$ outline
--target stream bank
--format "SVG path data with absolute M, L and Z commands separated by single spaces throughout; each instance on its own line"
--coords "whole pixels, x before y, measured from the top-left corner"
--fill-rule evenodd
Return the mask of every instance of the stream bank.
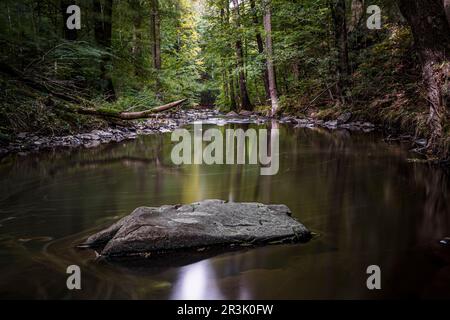
M 0 158 L 12 154 L 23 156 L 36 152 L 66 148 L 94 148 L 104 144 L 118 143 L 128 140 L 133 140 L 142 135 L 149 135 L 170 132 L 176 129 L 197 121 L 207 124 L 225 125 L 226 123 L 243 124 L 247 123 L 262 124 L 271 121 L 270 117 L 265 116 L 263 112 L 253 112 L 244 110 L 239 113 L 232 111 L 225 114 L 213 109 L 179 109 L 174 111 L 162 113 L 152 119 L 130 121 L 119 124 L 110 124 L 106 127 L 69 135 L 56 136 L 41 135 L 31 132 L 23 132 L 16 135 L 11 142 L 0 147 Z M 419 154 L 426 145 L 428 140 L 417 138 L 407 133 L 395 132 L 390 128 L 367 121 L 361 121 L 350 112 L 345 112 L 340 114 L 336 114 L 332 117 L 320 118 L 313 114 L 308 116 L 298 116 L 287 114 L 283 114 L 276 119 L 279 123 L 291 125 L 295 128 L 323 128 L 331 131 L 338 130 L 347 130 L 351 132 L 361 131 L 359 132 L 369 133 L 375 130 L 383 131 L 385 135 L 384 140 L 388 143 L 400 141 L 405 142 L 410 142 L 412 150 Z
M 191 122 L 216 116 L 219 112 L 212 110 L 197 110 L 193 109 L 183 110 L 182 109 L 168 113 L 161 113 L 155 118 L 125 122 L 122 124 L 111 124 L 105 128 L 88 131 L 71 135 L 57 136 L 49 136 L 32 133 L 23 132 L 16 135 L 14 139 L 8 144 L 0 148 L 0 157 L 10 154 L 16 154 L 24 156 L 30 153 L 61 148 L 94 148 L 104 144 L 113 143 L 117 143 L 128 140 L 134 140 L 140 135 L 148 135 L 160 133 L 170 132 L 178 128 Z

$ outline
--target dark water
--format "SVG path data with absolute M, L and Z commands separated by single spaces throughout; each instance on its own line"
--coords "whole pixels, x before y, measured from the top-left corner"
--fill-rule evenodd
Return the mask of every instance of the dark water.
M 192 299 L 339 298 L 343 299 L 362 298 L 450 297 L 450 267 L 437 260 L 433 247 L 437 239 L 450 235 L 449 178 L 441 169 L 406 160 L 412 157 L 405 146 L 385 144 L 380 135 L 282 127 L 280 134 L 280 173 L 275 176 L 260 176 L 258 166 L 172 166 L 170 158 L 171 146 L 170 135 L 142 137 L 135 141 L 105 146 L 92 150 L 63 151 L 3 159 L 0 164 L 0 298 L 58 298 Z M 74 249 L 75 245 L 91 234 L 140 206 L 156 206 L 164 204 L 188 203 L 208 198 L 288 204 L 298 219 L 318 235 L 307 244 L 272 246 L 225 253 L 195 261 L 166 260 L 132 268 L 95 262 L 93 252 Z M 73 263 L 82 268 L 82 290 L 74 292 L 66 289 L 66 267 Z M 379 265 L 382 273 L 382 290 L 370 291 L 366 288 L 366 267 L 373 264 Z

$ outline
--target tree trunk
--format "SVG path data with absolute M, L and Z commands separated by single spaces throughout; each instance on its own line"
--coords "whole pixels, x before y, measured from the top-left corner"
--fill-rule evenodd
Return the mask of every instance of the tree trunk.
M 230 104 L 230 98 L 229 89 L 228 85 L 229 85 L 227 72 L 226 69 L 223 69 L 222 72 L 222 88 L 225 99 L 225 103 L 228 107 Z
M 348 45 L 348 39 L 347 34 L 348 34 L 346 18 L 346 5 L 345 0 L 332 0 L 331 7 L 331 11 L 334 24 L 335 38 L 335 44 L 338 50 L 337 78 L 338 80 L 337 88 L 337 92 L 340 97 L 341 103 L 345 103 L 345 91 L 347 90 L 350 72 L 349 62 Z
M 230 102 L 230 110 L 235 111 L 237 111 L 237 101 L 235 88 L 234 83 L 234 77 L 232 73 L 230 73 L 229 84 Z
M 77 40 L 77 30 L 75 29 L 72 30 L 68 29 L 66 24 L 68 19 L 71 14 L 67 14 L 67 8 L 74 3 L 70 0 L 61 0 L 60 4 L 60 8 L 63 20 L 63 31 L 64 39 L 71 41 L 73 41 Z
M 262 75 L 265 91 L 265 97 L 267 101 L 270 99 L 270 95 L 269 78 L 267 67 L 265 67 L 264 68 L 263 73 L 263 77 Z M 259 54 L 264 55 L 265 53 L 264 48 L 263 39 L 260 32 L 256 31 L 256 40 Z M 252 10 L 253 16 L 253 22 L 256 28 L 258 28 L 260 22 L 256 11 L 256 7 L 255 0 L 250 0 L 250 5 Z M 264 60 L 264 65 L 267 66 L 267 62 L 265 58 Z
M 239 37 L 235 44 L 237 60 L 237 65 L 239 69 L 239 86 L 241 105 L 241 109 L 248 110 L 252 110 L 252 106 L 249 97 L 246 83 L 246 79 L 244 71 L 244 58 L 243 43 L 241 38 Z M 239 29 L 241 26 L 240 19 L 239 0 L 232 0 L 234 5 L 236 25 Z
M 266 37 L 266 54 L 268 75 L 270 96 L 271 102 L 271 113 L 273 117 L 278 111 L 279 107 L 277 90 L 275 76 L 273 56 L 272 28 L 272 24 L 271 19 L 272 15 L 271 10 L 271 0 L 263 0 L 264 8 L 264 26 Z
M 130 5 L 133 11 L 133 33 L 132 54 L 134 62 L 135 75 L 139 76 L 143 73 L 141 71 L 142 69 L 142 36 L 141 29 L 143 20 L 142 11 L 142 7 L 139 1 L 131 1 Z
M 296 58 L 292 63 L 291 68 L 292 66 L 292 72 L 295 85 L 293 86 L 295 87 L 297 86 L 299 81 L 300 81 L 300 64 L 298 60 Z
M 111 43 L 112 32 L 112 20 L 113 0 L 105 0 L 103 7 L 100 0 L 94 0 L 93 4 L 94 12 L 94 30 L 96 42 L 105 50 L 111 51 L 112 41 Z M 116 97 L 112 79 L 107 69 L 111 61 L 110 55 L 103 55 L 100 67 L 102 83 L 101 84 L 101 88 L 105 96 L 108 101 L 113 101 Z
M 153 60 L 153 66 L 156 70 L 160 70 L 162 67 L 161 48 L 160 21 L 160 17 L 159 0 L 151 0 L 151 19 L 150 23 L 151 33 L 151 48 Z
M 350 33 L 351 32 L 355 30 L 360 24 L 361 20 L 365 13 L 364 8 L 365 8 L 364 4 L 364 0 L 352 0 L 351 3 L 351 12 L 352 14 L 349 28 L 348 28 Z
M 444 4 L 449 2 L 446 0 L 398 0 L 399 8 L 411 27 L 416 46 L 421 59 L 423 79 L 427 92 L 427 98 L 429 106 L 429 124 L 431 133 L 428 143 L 428 150 L 432 152 L 438 152 L 439 142 L 443 135 L 443 125 L 446 118 L 450 100 L 450 27 L 448 23 Z
M 237 111 L 237 107 L 238 103 L 236 94 L 234 77 L 233 72 L 233 64 L 230 65 L 226 59 L 226 57 L 223 57 L 225 64 L 225 70 L 226 72 L 229 91 L 230 104 L 229 105 L 231 111 Z M 222 0 L 222 7 L 224 10 L 225 15 L 224 18 L 223 23 L 226 27 L 227 30 L 230 30 L 230 0 Z M 233 44 L 231 43 L 228 45 L 232 46 Z

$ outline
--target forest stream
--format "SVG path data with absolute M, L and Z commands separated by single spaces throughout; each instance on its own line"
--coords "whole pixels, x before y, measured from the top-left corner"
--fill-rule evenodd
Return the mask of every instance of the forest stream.
M 170 156 L 172 145 L 170 133 L 138 137 L 132 141 L 103 145 L 93 149 L 62 150 L 5 158 L 0 164 L 0 294 L 3 298 L 108 299 L 282 299 L 300 298 L 315 299 L 449 297 L 450 270 L 433 255 L 433 247 L 438 240 L 450 234 L 450 223 L 448 213 L 450 190 L 448 176 L 444 169 L 409 160 L 415 157 L 405 145 L 385 143 L 381 134 L 304 128 L 280 125 L 280 170 L 276 176 L 260 176 L 258 165 L 173 165 Z M 94 251 L 74 248 L 88 236 L 128 214 L 137 207 L 194 202 L 205 199 L 287 204 L 294 216 L 315 233 L 313 239 L 305 244 L 267 246 L 214 254 L 197 254 L 193 260 L 169 259 L 143 265 L 119 265 L 96 261 Z M 83 290 L 68 291 L 66 287 L 66 267 L 74 263 L 83 269 Z M 383 271 L 382 290 L 368 291 L 366 285 L 366 267 L 372 264 L 378 264 Z M 224 127 L 257 127 L 257 124 L 228 124 Z

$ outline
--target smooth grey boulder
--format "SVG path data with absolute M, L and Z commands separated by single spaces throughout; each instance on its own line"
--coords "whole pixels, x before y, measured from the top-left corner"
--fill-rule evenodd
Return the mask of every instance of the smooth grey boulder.
M 284 205 L 266 205 L 259 203 L 235 203 L 218 200 L 206 200 L 200 202 L 184 205 L 167 205 L 159 207 L 140 207 L 108 228 L 88 238 L 82 246 L 99 249 L 101 255 L 107 257 L 117 257 L 141 255 L 146 256 L 155 253 L 162 253 L 187 249 L 196 249 L 215 246 L 242 246 L 289 242 L 303 242 L 309 240 L 311 235 L 307 228 L 291 217 L 291 213 L 288 207 Z

